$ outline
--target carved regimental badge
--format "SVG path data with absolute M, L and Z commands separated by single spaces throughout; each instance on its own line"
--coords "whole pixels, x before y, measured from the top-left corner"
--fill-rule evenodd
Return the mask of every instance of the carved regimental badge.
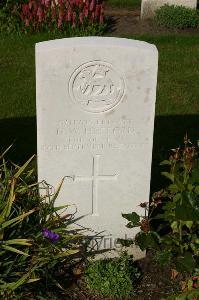
M 105 112 L 111 109 L 117 105 L 120 101 L 124 93 L 124 81 L 122 77 L 116 69 L 110 64 L 106 62 L 100 61 L 94 61 L 83 64 L 79 67 L 72 75 L 69 82 L 69 89 L 70 95 L 73 101 L 77 104 L 84 110 L 90 112 L 96 113 Z

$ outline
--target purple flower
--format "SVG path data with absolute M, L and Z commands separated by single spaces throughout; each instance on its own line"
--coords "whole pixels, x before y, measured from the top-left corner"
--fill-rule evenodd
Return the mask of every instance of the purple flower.
M 51 231 L 46 228 L 43 228 L 42 233 L 44 237 L 49 238 L 52 242 L 56 242 L 58 239 L 59 241 L 60 235 Z

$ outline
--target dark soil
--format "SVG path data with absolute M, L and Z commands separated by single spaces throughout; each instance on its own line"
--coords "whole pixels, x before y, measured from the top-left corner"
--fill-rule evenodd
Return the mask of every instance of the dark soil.
M 134 9 L 136 10 L 128 9 L 122 9 L 118 8 L 106 7 L 105 11 L 105 15 L 108 20 L 108 32 L 105 34 L 108 36 L 126 36 L 141 35 L 148 34 L 157 35 L 161 35 L 173 33 L 182 34 L 199 34 L 199 30 L 197 29 L 175 30 L 158 27 L 153 20 L 140 20 L 140 9 Z

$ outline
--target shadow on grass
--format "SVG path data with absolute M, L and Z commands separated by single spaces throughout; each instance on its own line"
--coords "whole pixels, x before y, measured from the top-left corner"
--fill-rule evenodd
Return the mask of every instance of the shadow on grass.
M 164 159 L 168 159 L 170 154 L 171 154 L 170 150 L 180 146 L 183 146 L 185 133 L 187 133 L 190 140 L 196 142 L 199 138 L 199 115 L 175 115 L 171 116 L 157 116 L 155 119 L 154 142 L 153 147 L 152 172 L 151 179 L 151 193 L 160 189 L 164 186 L 165 182 L 165 178 L 161 174 L 164 168 L 159 166 L 160 162 L 164 160 Z
M 186 115 L 184 116 L 157 116 L 155 120 L 154 142 L 153 153 L 152 173 L 151 188 L 151 192 L 158 191 L 166 180 L 160 174 L 162 168 L 158 166 L 161 161 L 168 158 L 169 154 L 169 150 L 183 144 L 183 138 L 187 131 L 190 140 L 196 141 L 199 137 L 199 115 Z M 11 144 L 14 142 L 14 145 L 7 155 L 7 157 L 17 163 L 22 163 L 28 159 L 31 155 L 36 154 L 37 149 L 36 132 L 36 118 L 32 117 L 33 118 L 26 118 L 10 119 L 0 120 L 0 154 L 4 150 Z
M 9 159 L 16 163 L 23 163 L 34 154 L 36 154 L 37 148 L 36 125 L 36 117 L 29 117 L 25 118 L 8 119 L 0 120 L 0 153 L 2 153 L 9 145 L 13 144 L 13 147 L 11 148 L 6 156 Z

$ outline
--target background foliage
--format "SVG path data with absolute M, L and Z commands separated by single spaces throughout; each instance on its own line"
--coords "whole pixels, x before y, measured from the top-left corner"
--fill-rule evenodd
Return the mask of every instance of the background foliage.
M 194 28 L 198 27 L 199 23 L 199 17 L 198 13 L 196 9 L 193 9 L 182 6 L 169 5 L 165 5 L 156 10 L 155 15 L 155 21 L 156 21 L 158 25 L 168 28 L 181 29 L 190 28 Z

